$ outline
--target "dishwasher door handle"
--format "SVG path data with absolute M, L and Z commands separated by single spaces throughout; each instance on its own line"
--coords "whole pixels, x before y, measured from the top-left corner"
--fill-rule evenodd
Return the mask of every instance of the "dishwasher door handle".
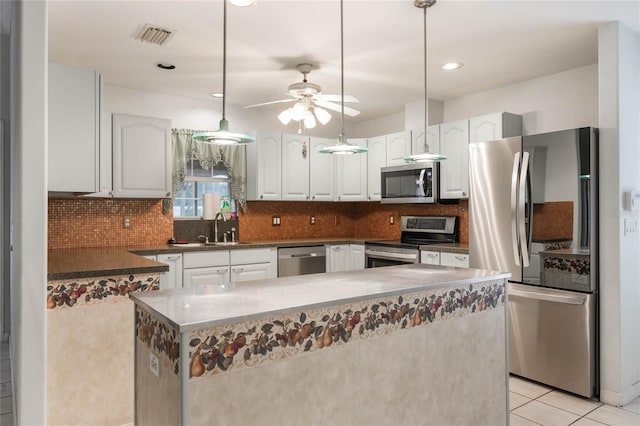
M 532 299 L 541 300 L 559 303 L 575 305 L 584 305 L 587 297 L 579 296 L 570 296 L 556 295 L 536 292 L 530 291 L 526 291 L 514 289 L 508 289 L 508 296 L 513 296 Z
M 326 255 L 325 254 L 311 253 L 309 254 L 293 254 L 286 256 L 282 256 L 280 257 L 285 259 L 288 258 L 302 258 L 321 257 L 326 257 Z

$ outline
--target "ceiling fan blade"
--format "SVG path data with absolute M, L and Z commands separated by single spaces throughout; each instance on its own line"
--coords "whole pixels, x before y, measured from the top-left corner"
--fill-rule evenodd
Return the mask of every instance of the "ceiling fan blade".
M 320 95 L 315 95 L 314 98 L 322 101 L 337 102 L 341 102 L 341 96 L 337 94 L 318 94 Z M 352 95 L 345 95 L 343 100 L 347 103 L 359 103 L 359 99 L 356 97 Z
M 243 108 L 251 108 L 255 107 L 268 105 L 273 104 L 281 103 L 292 102 L 297 101 L 297 99 L 282 99 L 284 100 L 280 100 L 262 103 L 246 106 Z
M 341 112 L 341 110 L 342 106 L 329 102 L 317 100 L 315 100 L 314 103 L 321 107 L 332 110 L 337 112 Z M 354 117 L 360 114 L 360 111 L 348 107 L 344 107 L 344 114 L 347 115 Z

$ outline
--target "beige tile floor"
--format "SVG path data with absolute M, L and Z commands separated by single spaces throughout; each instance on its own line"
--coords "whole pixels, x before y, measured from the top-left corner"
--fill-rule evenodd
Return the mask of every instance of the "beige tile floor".
M 640 426 L 640 397 L 620 409 L 595 401 L 573 395 L 533 382 L 513 376 L 509 378 L 510 394 L 510 426 L 534 426 L 538 425 L 549 426 L 571 425 L 576 426 Z M 0 426 L 13 426 L 14 422 L 12 398 L 12 392 L 8 343 L 2 342 L 0 348 L 0 368 L 1 376 L 0 385 L 1 395 Z
M 510 426 L 533 426 L 537 425 L 552 426 L 572 425 L 577 426 L 640 426 L 640 398 L 636 399 L 622 408 L 618 408 L 551 388 L 519 377 L 512 376 L 509 380 L 510 394 L 509 402 L 510 406 Z

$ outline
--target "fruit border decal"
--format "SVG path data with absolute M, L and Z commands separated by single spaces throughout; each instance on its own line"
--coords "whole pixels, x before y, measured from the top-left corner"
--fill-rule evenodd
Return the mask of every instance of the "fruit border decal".
M 150 351 L 159 356 L 163 365 L 175 374 L 179 373 L 179 360 L 180 352 L 179 335 L 177 331 L 173 328 L 149 314 L 147 311 L 140 309 L 136 304 L 135 315 L 135 331 L 137 339 L 142 343 L 145 344 Z
M 47 309 L 66 308 L 70 308 L 80 305 L 93 305 L 106 300 L 114 301 L 121 298 L 115 296 L 122 296 L 127 297 L 128 293 L 144 291 L 150 291 L 159 290 L 159 275 L 142 276 L 126 275 L 106 278 L 91 278 L 81 281 L 71 279 L 69 280 L 58 280 L 49 282 L 47 288 Z
M 192 331 L 189 337 L 189 376 L 191 380 L 232 371 L 327 348 L 370 338 L 460 317 L 502 306 L 505 302 L 505 280 L 497 280 L 469 286 L 461 286 L 411 293 L 399 296 L 381 298 L 326 308 L 294 313 L 281 317 Z

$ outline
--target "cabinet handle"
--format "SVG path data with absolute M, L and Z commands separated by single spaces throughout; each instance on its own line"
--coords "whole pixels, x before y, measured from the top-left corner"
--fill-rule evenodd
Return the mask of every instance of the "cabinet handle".
M 170 198 L 171 194 L 172 193 L 168 192 L 166 194 L 166 198 Z
M 306 194 L 305 199 L 307 199 L 308 201 L 309 197 L 308 194 L 307 196 Z
M 231 270 L 235 273 L 239 273 L 243 272 L 244 268 L 234 268 Z
M 437 254 L 434 254 L 430 253 L 426 255 L 429 256 L 427 257 L 433 258 L 437 257 Z
M 341 247 L 332 247 L 332 250 L 337 251 L 341 250 Z
M 315 195 L 314 196 L 313 194 L 312 199 L 315 200 Z
M 368 196 L 368 200 L 371 200 L 371 196 Z
M 220 269 L 216 270 L 216 273 L 219 274 L 223 274 L 227 272 L 229 270 L 226 268 L 224 269 Z
M 463 197 L 464 196 L 467 196 L 466 192 L 462 192 Z
M 338 200 L 341 200 L 341 196 L 338 196 Z
M 171 256 L 167 257 L 167 260 L 176 260 L 180 259 L 180 256 Z
M 458 255 L 454 256 L 455 258 L 456 259 L 462 261 L 466 260 L 466 257 L 464 256 L 456 256 Z
M 259 198 L 262 199 L 263 199 L 263 195 L 261 194 Z

